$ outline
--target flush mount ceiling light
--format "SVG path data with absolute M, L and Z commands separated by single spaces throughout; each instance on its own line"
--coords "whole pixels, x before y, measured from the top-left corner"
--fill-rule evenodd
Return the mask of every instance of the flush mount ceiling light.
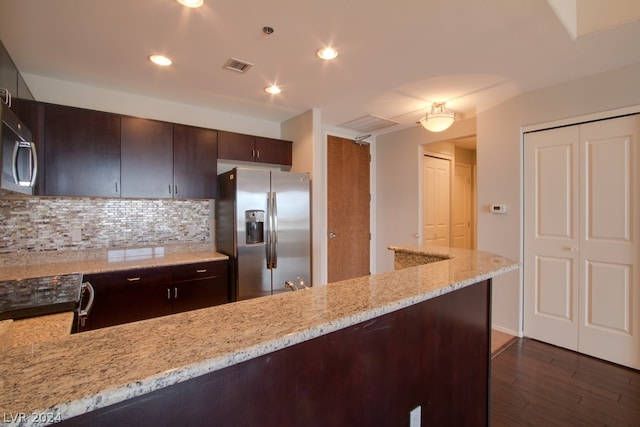
M 162 55 L 158 54 L 154 54 L 149 56 L 149 60 L 155 64 L 161 66 L 168 66 L 172 64 L 173 62 L 169 57 Z
M 186 7 L 193 8 L 197 8 L 202 6 L 204 2 L 204 0 L 177 0 L 178 2 L 179 3 Z
M 266 92 L 270 94 L 278 94 L 282 92 L 281 88 L 274 84 L 264 88 L 265 92 Z
M 325 60 L 330 60 L 335 59 L 338 55 L 338 51 L 334 48 L 330 47 L 326 47 L 317 51 L 317 56 L 322 59 Z
M 444 103 L 434 103 L 431 108 L 431 110 L 425 117 L 420 120 L 420 124 L 426 129 L 432 132 L 440 132 L 445 130 L 451 126 L 455 119 L 455 113 L 447 110 Z

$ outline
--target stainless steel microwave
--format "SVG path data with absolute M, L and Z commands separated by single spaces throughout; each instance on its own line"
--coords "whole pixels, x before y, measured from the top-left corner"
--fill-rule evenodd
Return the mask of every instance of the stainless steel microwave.
M 1 125 L 0 135 L 2 142 L 0 153 L 0 161 L 2 165 L 1 185 L 2 189 L 27 194 L 33 194 L 37 176 L 38 168 L 36 145 L 32 140 L 32 134 L 9 107 L 6 103 L 0 102 L 1 107 L 0 111 Z

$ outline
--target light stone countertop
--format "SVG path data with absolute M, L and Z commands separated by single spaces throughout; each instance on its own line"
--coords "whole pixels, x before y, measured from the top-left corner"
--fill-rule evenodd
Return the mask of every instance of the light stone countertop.
M 42 277 L 78 273 L 89 274 L 132 269 L 221 260 L 227 260 L 228 256 L 214 251 L 210 243 L 201 244 L 175 244 L 137 247 L 83 250 L 54 251 L 44 252 L 9 254 L 0 255 L 0 281 L 19 280 L 35 277 Z
M 74 315 L 73 311 L 54 314 L 41 316 L 17 320 L 7 320 L 0 322 L 0 350 L 25 346 L 46 342 L 53 342 L 70 336 Z
M 488 253 L 455 249 L 405 247 L 392 249 L 440 254 L 444 252 L 452 259 L 315 287 L 304 291 L 285 293 L 223 305 L 76 334 L 60 340 L 0 351 L 0 414 L 47 413 L 53 418 L 68 418 L 212 372 L 406 307 L 519 268 L 517 262 Z

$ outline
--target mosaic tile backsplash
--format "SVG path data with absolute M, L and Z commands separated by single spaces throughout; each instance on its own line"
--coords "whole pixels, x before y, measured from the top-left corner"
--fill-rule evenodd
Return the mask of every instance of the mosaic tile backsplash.
M 0 197 L 0 254 L 26 251 L 31 252 L 119 247 L 176 243 L 205 243 L 211 241 L 213 202 L 208 200 L 158 200 L 37 197 L 15 195 Z

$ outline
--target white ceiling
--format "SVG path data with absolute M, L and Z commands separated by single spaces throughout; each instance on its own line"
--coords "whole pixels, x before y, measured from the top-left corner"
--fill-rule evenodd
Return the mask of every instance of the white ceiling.
M 369 114 L 400 122 L 381 133 L 416 124 L 433 102 L 446 101 L 448 108 L 469 117 L 516 94 L 640 62 L 640 21 L 635 17 L 574 38 L 546 0 L 207 0 L 201 9 L 186 9 L 173 0 L 0 0 L 0 36 L 22 73 L 46 76 L 281 122 L 313 108 L 320 108 L 325 125 L 336 126 Z M 222 68 L 230 56 L 255 64 L 245 75 Z M 160 70 L 146 59 L 151 53 L 165 53 L 175 60 L 174 66 Z M 315 56 L 316 49 L 331 44 L 341 53 L 334 62 L 324 62 Z M 262 89 L 273 82 L 283 86 L 282 95 L 267 95 Z M 607 0 L 608 7 L 622 7 L 630 0 Z M 264 25 L 275 29 L 271 36 L 263 33 Z

